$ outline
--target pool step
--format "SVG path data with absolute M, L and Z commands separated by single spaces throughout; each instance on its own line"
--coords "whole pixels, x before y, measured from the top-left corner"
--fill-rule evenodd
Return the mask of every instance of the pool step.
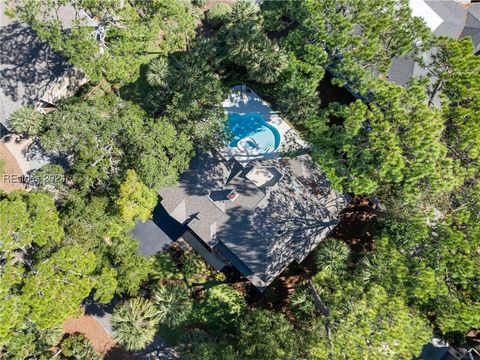
M 273 149 L 271 147 L 267 146 L 266 145 L 263 149 L 263 152 L 266 153 L 270 153 Z

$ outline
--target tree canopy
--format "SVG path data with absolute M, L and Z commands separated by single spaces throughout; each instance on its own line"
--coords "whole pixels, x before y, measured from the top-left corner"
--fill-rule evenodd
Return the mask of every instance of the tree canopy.
M 76 2 L 43 0 L 39 1 L 16 0 L 9 3 L 8 13 L 29 24 L 37 33 L 40 38 L 48 43 L 51 48 L 64 54 L 70 63 L 83 70 L 92 81 L 98 81 L 104 78 L 110 82 L 120 84 L 136 80 L 139 74 L 140 65 L 147 63 L 151 59 L 152 53 L 166 54 L 186 47 L 190 39 L 195 36 L 195 23 L 193 13 L 184 1 L 165 1 L 157 0 L 138 3 L 133 6 L 134 2 L 124 1 L 86 1 Z M 74 19 L 70 21 L 65 14 L 74 12 Z
M 288 28 L 295 24 L 295 28 L 289 32 L 285 40 L 286 46 L 309 66 L 328 66 L 337 74 L 336 83 L 343 85 L 347 83 L 354 88 L 364 92 L 368 88 L 369 80 L 387 73 L 393 59 L 398 56 L 405 55 L 411 51 L 418 52 L 429 43 L 430 33 L 422 19 L 413 17 L 407 0 L 398 1 L 392 0 L 376 0 L 360 1 L 344 0 L 338 1 L 326 0 L 324 1 L 309 1 L 297 2 L 293 1 L 267 2 L 263 5 L 269 29 L 276 30 Z
M 93 356 L 90 346 L 77 335 L 61 340 L 60 326 L 67 317 L 80 314 L 85 298 L 107 304 L 115 294 L 122 298 L 112 320 L 118 342 L 129 349 L 142 349 L 150 343 L 157 331 L 169 337 L 185 359 L 335 359 L 339 358 L 412 359 L 435 333 L 453 344 L 461 343 L 467 330 L 480 327 L 480 62 L 470 39 L 434 38 L 421 18 L 413 17 L 408 0 L 331 0 L 237 1 L 231 5 L 199 1 L 119 1 L 10 0 L 8 13 L 31 26 L 43 41 L 88 75 L 89 81 L 74 97 L 59 102 L 43 115 L 27 105 L 9 116 L 14 132 L 30 138 L 53 162 L 31 173 L 36 190 L 0 195 L 0 355 L 18 359 L 44 356 L 52 346 L 59 343 L 66 357 Z M 292 282 L 275 284 L 261 295 L 229 272 L 216 274 L 199 255 L 173 248 L 152 258 L 144 258 L 130 232 L 137 222 L 149 219 L 158 201 L 158 188 L 174 185 L 196 152 L 218 150 L 227 140 L 223 102 L 233 84 L 248 84 L 310 143 L 306 150 L 336 190 L 375 203 L 374 216 L 366 216 L 354 206 L 339 216 L 345 228 L 351 211 L 359 211 L 368 236 L 359 238 L 344 231 L 332 232 L 305 263 L 284 273 Z M 427 74 L 401 86 L 388 80 L 391 62 L 407 55 Z M 76 17 L 70 22 L 62 14 L 72 6 Z M 348 96 L 338 88 L 343 86 L 354 95 Z M 284 285 L 295 287 L 291 293 Z
M 332 326 L 332 332 L 329 339 L 327 335 L 322 336 L 312 350 L 313 358 L 319 359 L 342 358 L 354 358 L 358 357 L 372 359 L 410 359 L 431 339 L 432 333 L 428 327 L 425 320 L 411 313 L 411 311 L 400 298 L 388 296 L 387 292 L 380 287 L 372 287 L 364 296 L 348 306 L 348 310 L 335 314 Z
M 97 285 L 98 278 L 95 273 L 96 261 L 95 254 L 78 245 L 63 248 L 59 246 L 64 238 L 64 231 L 60 223 L 59 215 L 51 195 L 35 192 L 14 192 L 9 195 L 0 195 L 0 205 L 2 216 L 0 236 L 2 236 L 0 253 L 1 269 L 0 293 L 2 298 L 0 309 L 1 324 L 0 329 L 0 347 L 15 356 L 26 358 L 36 349 L 35 332 L 45 333 L 61 325 L 67 316 L 79 315 L 81 303 Z
M 60 106 L 58 110 L 44 117 L 39 135 L 42 146 L 48 154 L 65 157 L 72 168 L 74 182 L 84 190 L 107 188 L 124 177 L 127 169 L 134 169 L 144 183 L 153 188 L 174 183 L 179 173 L 187 168 L 192 152 L 192 145 L 185 134 L 177 132 L 174 126 L 163 119 L 155 120 L 147 117 L 141 108 L 110 93 L 103 96 L 97 96 L 83 101 L 72 99 Z

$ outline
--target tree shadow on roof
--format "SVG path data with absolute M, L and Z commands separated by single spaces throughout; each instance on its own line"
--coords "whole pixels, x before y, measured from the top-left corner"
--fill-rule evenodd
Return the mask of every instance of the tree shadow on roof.
M 265 282 L 270 282 L 281 273 L 286 266 L 294 260 L 301 261 L 326 237 L 331 230 L 339 221 L 335 218 L 336 214 L 331 212 L 332 206 L 336 209 L 335 199 L 320 199 L 310 194 L 304 188 L 296 192 L 289 187 L 290 182 L 286 181 L 279 189 L 271 190 L 264 203 L 262 202 L 252 211 L 247 211 L 239 207 L 230 209 L 228 220 L 221 227 L 218 232 L 218 237 L 235 256 L 233 263 L 244 275 L 248 276 L 253 273 L 259 277 Z M 339 202 L 338 207 L 343 208 L 344 204 Z M 243 264 L 238 264 L 239 259 Z
M 44 42 L 40 41 L 34 30 L 24 24 L 14 21 L 5 26 L 0 27 L 0 37 L 2 44 L 0 48 L 0 86 L 5 95 L 14 102 L 32 105 L 41 98 L 51 85 L 71 67 L 66 61 L 64 57 L 54 51 Z
M 186 230 L 186 226 L 180 223 L 171 216 L 161 204 L 160 201 L 153 210 L 152 217 L 152 221 L 173 241 L 179 238 Z

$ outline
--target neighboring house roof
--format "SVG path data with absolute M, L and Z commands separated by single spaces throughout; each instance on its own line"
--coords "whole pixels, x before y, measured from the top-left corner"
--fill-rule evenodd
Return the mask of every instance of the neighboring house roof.
M 0 123 L 9 129 L 8 120 L 9 115 L 24 105 L 34 106 L 40 100 L 52 102 L 60 97 L 69 96 L 86 80 L 85 76 L 77 70 L 73 69 L 62 55 L 53 51 L 47 44 L 39 39 L 33 29 L 26 24 L 11 19 L 4 14 L 4 3 L 0 1 Z M 63 28 L 70 28 L 78 20 L 80 25 L 95 26 L 95 22 L 82 10 L 77 10 L 71 6 L 59 6 L 55 13 L 43 16 L 50 18 L 57 18 L 61 20 Z
M 71 66 L 67 64 L 65 58 L 51 50 L 47 44 L 39 40 L 34 31 L 28 25 L 15 21 L 11 21 L 2 13 L 0 17 L 0 90 L 0 121 L 5 127 L 9 128 L 7 120 L 11 113 L 17 110 L 23 105 L 35 105 L 49 89 Z
M 348 202 L 347 198 L 334 192 L 329 186 L 322 173 L 312 166 L 310 157 L 305 155 L 292 159 L 280 159 L 258 160 L 241 166 L 233 157 L 227 161 L 216 153 L 203 153 L 193 159 L 189 170 L 182 175 L 178 185 L 160 190 L 163 205 L 170 215 L 180 222 L 184 223 L 214 251 L 225 257 L 259 289 L 265 288 L 294 260 L 301 262 L 331 230 L 338 222 L 336 216 Z M 232 202 L 227 196 L 233 192 L 236 198 Z
M 410 0 L 410 5 L 414 16 L 422 17 L 436 36 L 445 36 L 453 38 L 460 38 L 470 36 L 473 41 L 476 53 L 480 51 L 480 3 L 469 3 L 469 1 L 441 0 Z M 415 61 L 413 55 L 407 55 L 407 56 L 394 59 L 388 75 L 389 80 L 405 87 L 411 78 L 422 76 L 427 74 L 426 69 Z M 423 53 L 424 60 L 428 63 L 428 59 L 432 52 Z
M 32 139 L 20 139 L 8 132 L 10 128 L 8 120 L 12 113 L 24 105 L 34 106 L 38 108 L 47 103 L 54 103 L 60 98 L 72 96 L 80 86 L 88 80 L 82 72 L 68 64 L 63 56 L 55 52 L 44 42 L 39 39 L 33 29 L 26 24 L 12 20 L 4 14 L 5 3 L 0 1 L 0 139 L 9 134 L 10 141 L 5 142 L 6 146 L 16 159 L 23 173 L 25 174 L 48 163 L 49 159 L 34 147 L 31 147 Z M 92 22 L 85 12 L 75 10 L 72 6 L 60 6 L 57 10 L 57 14 L 65 28 L 71 27 L 75 19 L 79 20 L 81 25 L 92 26 Z
M 42 20 L 59 20 L 63 29 L 70 29 L 76 25 L 92 27 L 98 26 L 97 21 L 93 19 L 82 9 L 78 9 L 71 5 L 62 5 L 55 7 L 57 8 L 53 11 L 48 8 L 48 12 L 42 14 L 41 16 Z
M 467 15 L 467 19 L 464 28 L 462 32 L 461 37 L 465 37 L 469 36 L 472 38 L 475 48 L 475 53 L 480 53 L 480 3 L 478 4 L 472 4 Z
M 436 36 L 445 36 L 455 38 L 459 38 L 465 26 L 466 16 L 468 9 L 471 5 L 467 5 L 463 3 L 452 0 L 448 1 L 442 0 L 426 0 L 425 3 L 440 17 L 442 21 L 436 28 L 432 28 L 432 30 Z M 416 0 L 413 2 L 418 2 L 423 0 Z

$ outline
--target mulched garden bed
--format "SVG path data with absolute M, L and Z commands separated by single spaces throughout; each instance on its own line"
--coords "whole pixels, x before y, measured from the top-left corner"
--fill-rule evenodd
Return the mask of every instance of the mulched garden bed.
M 330 236 L 334 238 L 342 240 L 349 245 L 354 255 L 360 255 L 374 249 L 374 241 L 371 229 L 373 222 L 380 214 L 378 206 L 367 198 L 361 197 L 355 197 L 351 202 L 339 215 L 340 223 L 335 227 Z

